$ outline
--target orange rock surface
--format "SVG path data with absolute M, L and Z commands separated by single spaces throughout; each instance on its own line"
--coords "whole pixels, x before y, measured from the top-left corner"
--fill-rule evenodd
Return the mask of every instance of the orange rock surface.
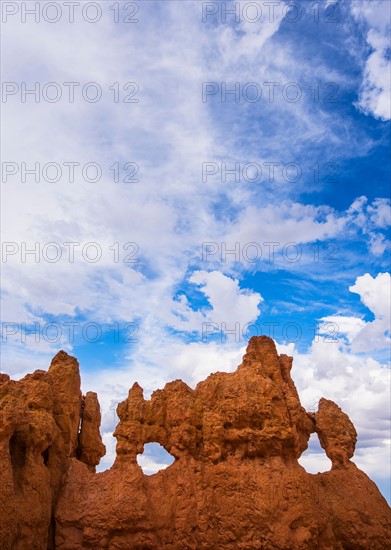
M 353 424 L 334 402 L 321 398 L 317 413 L 305 413 L 290 374 L 293 359 L 277 353 L 273 340 L 266 337 L 252 337 L 242 363 L 234 373 L 215 373 L 192 389 L 179 379 L 152 393 L 151 400 L 144 400 L 142 388 L 136 383 L 130 390 L 127 399 L 118 405 L 117 454 L 114 466 L 101 474 L 94 470 L 105 451 L 99 432 L 100 412 L 96 393 L 81 394 L 78 362 L 61 350 L 54 358 L 48 372 L 38 371 L 16 382 L 0 374 L 0 437 L 1 469 L 0 492 L 2 526 L 0 540 L 1 550 L 90 549 L 125 550 L 193 549 L 198 550 L 240 549 L 247 550 L 385 550 L 390 539 L 390 509 L 374 483 L 351 462 L 357 437 Z M 158 442 L 177 459 L 170 467 L 151 476 L 144 475 L 136 459 L 148 442 Z M 297 463 L 313 432 L 317 432 L 321 444 L 332 463 L 331 471 L 312 475 Z

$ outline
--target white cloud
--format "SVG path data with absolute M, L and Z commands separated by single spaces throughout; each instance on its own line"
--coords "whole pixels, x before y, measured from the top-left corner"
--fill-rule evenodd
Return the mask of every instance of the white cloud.
M 242 357 L 245 352 L 245 346 L 238 346 L 233 343 L 224 345 L 215 342 L 211 342 L 206 344 L 200 343 L 191 343 L 186 346 L 178 346 L 177 354 L 173 357 L 172 364 L 173 370 L 177 373 L 193 388 L 199 382 L 203 380 L 212 372 L 233 372 L 241 362 Z
M 333 337 L 338 338 L 341 333 L 347 336 L 349 343 L 359 334 L 366 325 L 365 321 L 358 317 L 351 317 L 339 315 L 332 315 L 321 318 L 322 324 L 320 328 L 322 335 L 327 336 L 331 339 Z
M 366 322 L 359 317 L 338 315 L 328 316 L 321 318 L 325 328 L 326 334 L 330 334 L 327 330 L 327 325 L 334 325 L 332 332 L 336 334 L 341 333 L 346 335 L 350 349 L 354 352 L 367 352 L 377 350 L 388 350 L 391 343 L 390 337 L 391 319 L 390 309 L 391 299 L 391 279 L 389 273 L 380 273 L 374 278 L 368 273 L 357 278 L 355 284 L 349 287 L 350 291 L 359 295 L 362 303 L 373 313 L 375 320 Z
M 382 120 L 389 120 L 391 117 L 391 84 L 390 80 L 391 64 L 391 60 L 389 55 L 390 43 L 390 34 L 391 6 L 390 2 L 381 0 L 365 0 L 360 2 L 351 2 L 352 13 L 357 20 L 365 21 L 369 28 L 366 38 L 370 52 L 365 62 L 363 80 L 361 87 L 359 100 L 357 106 L 364 112 Z
M 370 240 L 369 241 L 369 248 L 373 255 L 381 257 L 384 253 L 389 247 L 389 243 L 388 243 L 383 235 L 379 233 L 372 233 L 372 231 L 369 235 Z
M 342 230 L 345 223 L 344 218 L 326 206 L 317 207 L 310 205 L 306 205 L 285 201 L 273 208 L 249 206 L 242 211 L 235 224 L 227 228 L 226 239 L 228 243 L 237 242 L 245 243 L 256 242 L 261 243 L 274 241 L 284 245 L 291 242 L 302 243 L 336 237 Z
M 391 209 L 390 200 L 386 198 L 378 198 L 369 203 L 367 197 L 361 196 L 355 199 L 347 211 L 346 221 L 349 226 L 356 226 L 368 238 L 368 248 L 374 256 L 382 256 L 384 252 L 390 248 L 390 242 L 382 231 L 387 230 L 391 223 Z
M 217 28 L 217 35 L 220 48 L 221 60 L 225 67 L 236 63 L 239 61 L 244 64 L 254 63 L 258 57 L 268 39 L 269 39 L 277 32 L 284 17 L 286 2 L 280 2 L 273 6 L 266 0 L 251 3 L 246 0 L 240 0 L 232 5 L 231 10 L 235 4 L 240 21 L 236 29 L 229 25 Z M 229 21 L 229 15 L 226 20 Z
M 373 312 L 375 319 L 366 323 L 362 330 L 357 333 L 353 339 L 351 345 L 353 350 L 362 352 L 377 349 L 388 349 L 391 343 L 390 336 L 390 326 L 391 282 L 389 273 L 381 273 L 375 278 L 368 274 L 357 278 L 355 285 L 349 288 L 350 291 L 359 294 L 362 302 Z
M 381 480 L 387 480 L 389 477 L 389 473 L 386 466 L 390 461 L 390 440 L 384 439 L 383 444 L 376 447 L 362 448 L 357 449 L 354 460 L 358 467 L 369 474 L 372 478 L 375 477 Z
M 363 231 L 367 231 L 371 229 L 375 229 L 379 230 L 388 228 L 391 224 L 391 206 L 389 198 L 378 198 L 369 203 L 366 196 L 361 196 L 355 199 L 347 211 L 348 216 L 353 223 L 360 227 Z
M 202 241 L 241 241 L 242 245 L 252 241 L 304 242 L 341 235 L 345 224 L 344 216 L 326 207 L 313 207 L 289 201 L 270 206 L 270 199 L 257 206 L 263 195 L 239 186 L 229 190 L 224 185 L 200 184 L 201 163 L 214 158 L 246 157 L 253 152 L 238 148 L 236 133 L 220 129 L 211 109 L 201 101 L 201 82 L 207 80 L 291 81 L 303 76 L 313 79 L 312 67 L 302 67 L 293 54 L 272 46 L 281 22 L 280 4 L 273 22 L 267 20 L 256 26 L 242 20 L 239 34 L 223 24 L 211 29 L 201 23 L 199 4 L 188 1 L 186 10 L 167 3 L 160 14 L 142 7 L 144 15 L 129 33 L 111 23 L 112 12 L 108 9 L 100 24 L 90 25 L 79 21 L 72 25 L 41 25 L 21 24 L 17 17 L 12 17 L 4 27 L 4 39 L 12 45 L 13 57 L 5 60 L 4 79 L 19 82 L 24 80 L 57 81 L 98 82 L 104 91 L 103 100 L 95 105 L 80 101 L 70 104 L 63 100 L 56 104 L 8 99 L 3 123 L 9 137 L 3 148 L 3 160 L 28 164 L 55 162 L 100 162 L 104 168 L 103 180 L 92 185 L 79 178 L 71 185 L 64 178 L 57 184 L 35 183 L 31 177 L 24 185 L 13 179 L 3 186 L 3 240 L 22 244 L 76 242 L 97 242 L 105 253 L 97 264 L 89 264 L 78 255 L 74 264 L 65 259 L 56 264 L 30 259 L 24 264 L 19 251 L 3 265 L 3 315 L 5 320 L 39 320 L 43 314 L 76 316 L 78 311 L 86 313 L 95 321 L 116 318 L 131 322 L 135 317 L 171 318 L 173 314 L 172 289 L 185 279 L 188 268 L 200 265 Z M 288 108 L 291 124 L 276 138 L 267 139 L 267 143 L 280 159 L 292 142 L 306 144 L 315 136 L 325 136 L 324 128 L 330 126 L 322 113 L 312 116 L 304 102 L 294 107 L 282 102 L 268 106 L 271 116 L 284 120 Z M 110 86 L 115 82 L 137 81 L 140 85 L 140 103 L 126 105 L 128 116 L 122 116 L 124 106 L 113 102 Z M 111 166 L 116 161 L 136 161 L 140 166 L 139 184 L 113 184 Z M 115 264 L 110 247 L 115 243 L 136 242 L 140 248 L 138 265 Z M 213 207 L 220 198 L 229 201 L 235 214 L 222 219 Z M 381 237 L 371 237 L 373 251 L 377 254 L 385 247 Z M 330 68 L 317 65 L 315 69 L 330 78 Z M 164 18 L 157 37 L 155 24 Z M 135 50 L 139 55 L 121 55 Z M 333 75 L 338 82 L 342 75 Z
M 362 302 L 374 313 L 375 317 L 386 322 L 390 323 L 390 310 L 389 305 L 391 302 L 391 285 L 390 273 L 380 273 L 374 278 L 367 273 L 364 276 L 358 277 L 354 285 L 349 287 L 349 291 L 359 294 Z
M 204 271 L 196 271 L 190 278 L 190 282 L 200 286 L 200 290 L 204 293 L 212 307 L 212 311 L 205 312 L 205 318 L 220 325 L 225 322 L 230 329 L 235 323 L 239 323 L 242 327 L 248 323 L 256 320 L 260 313 L 259 306 L 263 299 L 259 293 L 250 290 L 240 289 L 238 280 L 235 280 L 217 271 L 208 272 Z
M 375 199 L 371 205 L 368 205 L 368 214 L 370 215 L 370 219 L 373 225 L 377 228 L 388 228 L 391 224 L 391 209 L 390 200 L 384 198 L 382 199 Z
M 150 475 L 154 474 L 163 469 L 165 469 L 175 461 L 174 457 L 168 453 L 160 444 L 156 443 L 151 443 L 144 445 L 144 453 L 137 456 L 137 461 L 146 475 Z

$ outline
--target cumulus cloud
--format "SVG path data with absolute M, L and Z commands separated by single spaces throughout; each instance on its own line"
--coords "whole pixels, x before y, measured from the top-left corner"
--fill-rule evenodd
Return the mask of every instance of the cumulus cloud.
M 205 317 L 209 320 L 218 324 L 225 323 L 229 326 L 238 322 L 241 326 L 256 320 L 260 313 L 259 305 L 263 300 L 261 295 L 256 292 L 244 289 L 240 289 L 238 280 L 235 280 L 217 271 L 208 272 L 204 271 L 196 271 L 190 278 L 190 282 L 200 286 L 200 290 L 204 293 L 212 307 L 212 312 L 206 312 Z
M 390 273 L 380 273 L 374 279 L 369 273 L 357 278 L 355 285 L 348 287 L 350 291 L 359 294 L 362 302 L 374 313 L 375 317 L 388 323 L 390 320 L 390 309 L 388 306 L 390 303 Z
M 368 352 L 376 350 L 387 350 L 391 344 L 390 336 L 391 320 L 390 306 L 391 302 L 391 279 L 389 273 L 379 273 L 375 278 L 368 273 L 357 278 L 355 284 L 349 287 L 350 291 L 359 295 L 361 301 L 372 313 L 375 317 L 373 321 L 366 321 L 358 317 L 337 315 L 321 318 L 324 323 L 332 323 L 335 327 L 335 332 L 346 335 L 350 349 L 355 352 Z

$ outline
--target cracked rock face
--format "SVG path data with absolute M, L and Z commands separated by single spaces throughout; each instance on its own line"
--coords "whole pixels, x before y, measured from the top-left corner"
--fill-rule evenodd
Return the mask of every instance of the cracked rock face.
M 117 454 L 113 468 L 97 474 L 95 468 L 105 451 L 99 432 L 100 412 L 97 396 L 93 393 L 81 394 L 78 362 L 63 351 L 57 354 L 47 372 L 38 371 L 16 382 L 0 374 L 0 441 L 1 465 L 0 496 L 2 511 L 1 549 L 124 549 L 186 549 L 345 550 L 384 549 L 391 535 L 389 529 L 390 509 L 374 483 L 352 463 L 357 434 L 347 415 L 332 401 L 321 399 L 317 413 L 305 413 L 290 374 L 293 359 L 278 355 L 273 341 L 266 337 L 253 337 L 241 364 L 234 373 L 213 373 L 194 389 L 177 380 L 154 392 L 149 400 L 144 400 L 142 388 L 136 383 L 130 389 L 127 399 L 118 405 Z M 170 467 L 152 476 L 145 476 L 135 460 L 148 442 L 158 442 L 177 459 Z M 315 432 L 332 464 L 331 471 L 313 475 L 307 473 L 297 461 L 307 446 L 310 435 Z

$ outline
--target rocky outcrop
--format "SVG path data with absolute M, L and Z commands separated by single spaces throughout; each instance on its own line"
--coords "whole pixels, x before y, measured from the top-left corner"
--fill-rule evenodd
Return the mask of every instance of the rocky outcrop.
M 318 410 L 315 414 L 315 429 L 318 435 L 320 443 L 326 454 L 332 463 L 332 468 L 346 467 L 353 456 L 357 439 L 357 433 L 352 423 L 347 415 L 332 401 L 321 398 L 319 402 Z
M 180 380 L 169 383 L 145 401 L 142 388 L 137 383 L 132 386 L 126 400 L 118 405 L 117 455 L 112 469 L 97 474 L 94 470 L 105 450 L 99 434 L 100 414 L 96 393 L 81 395 L 78 362 L 63 352 L 56 355 L 48 372 L 38 371 L 16 383 L 3 375 L 0 379 L 0 402 L 3 419 L 0 435 L 2 468 L 1 492 L 3 529 L 0 539 L 0 547 L 6 549 L 124 549 L 180 549 L 209 550 L 213 549 L 280 550 L 384 549 L 391 534 L 388 527 L 390 509 L 374 483 L 351 462 L 357 437 L 353 424 L 335 403 L 321 398 L 317 413 L 305 413 L 290 374 L 292 359 L 284 355 L 278 356 L 273 340 L 265 337 L 254 337 L 250 341 L 242 363 L 234 373 L 215 373 L 192 389 Z M 144 475 L 136 460 L 147 442 L 158 442 L 177 459 L 170 467 L 152 476 Z M 308 474 L 297 462 L 313 432 L 317 432 L 321 444 L 333 465 L 331 471 L 315 475 Z
M 80 389 L 80 376 L 78 361 L 61 350 L 54 358 L 48 371 L 36 371 L 17 382 L 2 374 L 0 381 L 0 460 L 1 466 L 0 492 L 2 525 L 0 537 L 0 548 L 18 550 L 55 548 L 55 529 L 54 512 L 63 487 L 64 477 L 72 460 L 78 457 L 89 465 L 98 463 L 100 458 L 105 452 L 99 433 L 98 416 L 93 429 L 86 429 L 93 436 L 87 445 L 79 446 L 79 427 L 82 420 L 82 395 Z M 96 395 L 89 408 L 96 406 Z M 88 460 L 92 454 L 94 462 Z
M 82 400 L 82 405 L 81 422 L 78 443 L 77 455 L 80 461 L 88 465 L 90 471 L 94 472 L 96 467 L 99 463 L 101 458 L 105 453 L 105 447 L 102 442 L 99 430 L 101 421 L 100 408 L 96 392 L 87 392 L 86 396 Z

